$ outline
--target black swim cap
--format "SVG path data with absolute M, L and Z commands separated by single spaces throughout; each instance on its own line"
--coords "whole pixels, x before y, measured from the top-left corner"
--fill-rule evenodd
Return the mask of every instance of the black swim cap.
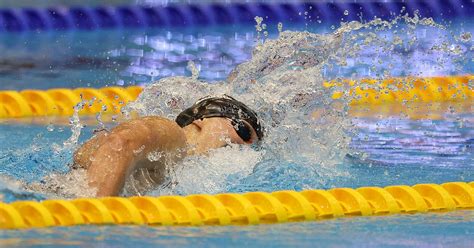
M 256 132 L 259 140 L 263 139 L 263 129 L 256 113 L 244 104 L 225 94 L 224 97 L 208 97 L 201 99 L 189 108 L 180 113 L 175 120 L 179 126 L 184 127 L 192 123 L 193 121 L 205 118 L 216 117 L 226 117 L 232 120 L 243 120 L 249 123 Z

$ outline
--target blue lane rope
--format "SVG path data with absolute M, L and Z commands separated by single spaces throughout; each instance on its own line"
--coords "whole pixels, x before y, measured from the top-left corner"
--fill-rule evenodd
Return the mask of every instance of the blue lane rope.
M 345 1 L 340 3 L 328 2 L 262 3 L 239 3 L 219 4 L 221 3 L 157 6 L 119 6 L 77 7 L 23 8 L 8 8 L 0 9 L 0 32 L 12 32 L 46 30 L 67 30 L 71 29 L 90 30 L 104 28 L 116 28 L 167 27 L 222 24 L 253 23 L 255 15 L 265 17 L 267 23 L 278 22 L 292 23 L 305 22 L 304 12 L 314 20 L 320 20 L 324 22 L 338 23 L 342 20 L 347 21 L 364 19 L 369 20 L 375 16 L 385 19 L 398 14 L 403 7 L 409 14 L 418 9 L 421 16 L 444 20 L 456 17 L 474 17 L 474 2 L 470 0 L 410 0 L 408 1 L 398 1 L 384 2 L 370 1 L 354 3 Z M 343 14 L 346 9 L 349 13 L 347 15 Z

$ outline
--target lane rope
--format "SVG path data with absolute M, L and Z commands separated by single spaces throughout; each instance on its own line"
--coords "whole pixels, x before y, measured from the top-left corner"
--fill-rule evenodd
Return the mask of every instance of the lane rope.
M 465 76 L 433 77 L 425 78 L 408 77 L 402 78 L 392 78 L 381 80 L 372 79 L 352 80 L 334 80 L 324 83 L 324 87 L 331 91 L 332 97 L 336 99 L 347 96 L 352 105 L 378 105 L 394 103 L 415 102 L 424 102 L 469 101 L 474 99 L 474 76 L 467 75 Z M 121 108 L 129 102 L 135 100 L 142 90 L 140 86 L 130 86 L 128 87 L 106 87 L 98 89 L 90 88 L 36 90 L 10 91 L 0 91 L 0 118 L 11 118 L 37 116 L 71 116 L 75 105 L 82 100 L 88 102 L 78 114 L 96 114 L 101 111 L 106 114 L 113 113 L 120 113 Z
M 326 190 L 304 190 L 299 192 L 290 190 L 270 192 L 226 193 L 213 195 L 201 194 L 182 196 L 161 196 L 157 197 L 141 196 L 127 198 L 121 197 L 83 198 L 70 200 L 54 199 L 41 201 L 17 201 L 9 204 L 0 202 L 0 229 L 12 229 L 80 225 L 138 225 L 173 226 L 230 225 L 246 225 L 323 220 L 341 217 L 362 216 L 377 216 L 397 214 L 408 214 L 432 212 L 441 212 L 474 208 L 474 181 L 469 183 L 463 182 L 449 182 L 441 184 L 418 184 L 413 186 L 399 185 L 385 187 L 337 188 Z
M 90 88 L 79 88 L 73 89 L 61 88 L 45 90 L 24 90 L 19 92 L 15 91 L 0 91 L 0 118 L 9 118 L 39 116 L 72 116 L 75 106 L 82 101 L 86 103 L 83 109 L 78 112 L 82 115 L 99 113 L 101 111 L 106 114 L 115 113 L 120 113 L 121 107 L 125 106 L 128 102 L 136 99 L 143 89 L 138 86 L 130 86 L 128 87 L 106 87 L 98 89 Z
M 317 17 L 327 24 L 337 24 L 341 21 L 360 21 L 360 15 L 369 18 L 376 17 L 384 19 L 393 19 L 393 13 L 399 13 L 403 10 L 406 14 L 416 11 L 422 16 L 432 17 L 436 20 L 447 20 L 457 17 L 468 17 L 473 16 L 474 8 L 472 1 L 460 0 L 412 0 L 404 2 L 366 1 L 357 2 L 309 1 L 295 1 L 271 3 L 263 2 L 252 2 L 248 3 L 236 2 L 217 3 L 217 2 L 201 4 L 197 3 L 156 5 L 149 4 L 139 5 L 82 6 L 38 7 L 33 6 L 21 8 L 0 8 L 0 32 L 17 32 L 49 30 L 86 30 L 157 27 L 178 27 L 203 26 L 229 24 L 255 24 L 254 16 L 263 16 L 268 23 L 284 22 L 285 24 L 292 23 L 306 23 L 307 16 Z

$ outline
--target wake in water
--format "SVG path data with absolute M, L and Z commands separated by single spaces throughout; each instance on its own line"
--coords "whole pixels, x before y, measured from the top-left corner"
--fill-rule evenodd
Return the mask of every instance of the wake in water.
M 342 23 L 340 28 L 329 34 L 324 35 L 307 32 L 284 31 L 275 39 L 267 39 L 263 44 L 258 44 L 252 54 L 252 59 L 236 67 L 225 81 L 213 82 L 198 81 L 198 72 L 191 62 L 192 77 L 168 77 L 146 86 L 139 98 L 124 108 L 124 115 L 130 117 L 137 114 L 141 116 L 156 115 L 173 119 L 183 110 L 202 97 L 230 95 L 257 111 L 266 129 L 265 137 L 261 146 L 252 148 L 233 145 L 215 150 L 207 156 L 191 156 L 176 165 L 167 165 L 168 176 L 167 183 L 157 188 L 150 187 L 153 183 L 153 176 L 145 171 L 138 171 L 127 182 L 124 194 L 142 194 L 145 187 L 151 195 L 166 194 L 213 193 L 231 191 L 293 189 L 327 187 L 330 181 L 339 177 L 351 177 L 343 163 L 347 154 L 358 152 L 350 150 L 349 146 L 354 128 L 347 113 L 351 96 L 345 95 L 337 100 L 331 99 L 334 90 L 348 92 L 344 85 L 334 88 L 323 87 L 324 74 L 336 68 L 351 68 L 359 56 L 365 56 L 369 50 L 379 55 L 372 63 L 374 75 L 382 77 L 389 76 L 388 70 L 394 66 L 381 61 L 385 68 L 375 66 L 385 56 L 396 56 L 401 45 L 406 44 L 397 33 L 407 29 L 414 34 L 417 27 L 444 29 L 429 18 L 420 18 L 415 14 L 413 18 L 406 15 L 397 17 L 390 21 L 375 19 L 366 23 L 356 22 Z M 54 194 L 64 197 L 91 195 L 92 190 L 88 189 L 81 171 L 74 171 L 69 175 L 52 175 L 47 177 L 44 184 L 34 186 L 35 190 L 49 192 L 55 187 Z M 72 150 L 71 144 L 76 144 L 81 129 L 78 120 L 73 118 L 74 134 L 66 143 L 67 149 Z M 450 48 L 434 47 L 454 56 L 456 52 Z M 389 31 L 396 34 L 390 38 L 385 35 Z M 416 38 L 411 45 L 416 44 Z

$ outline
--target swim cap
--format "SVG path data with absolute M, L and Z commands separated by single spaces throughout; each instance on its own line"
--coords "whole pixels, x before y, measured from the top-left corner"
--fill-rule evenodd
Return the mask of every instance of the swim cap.
M 263 139 L 263 128 L 261 125 L 256 113 L 244 104 L 225 94 L 223 97 L 207 97 L 199 100 L 196 103 L 179 114 L 175 120 L 179 126 L 184 127 L 192 123 L 193 121 L 205 118 L 216 117 L 226 117 L 236 121 L 243 120 L 250 124 L 255 131 L 259 140 Z

